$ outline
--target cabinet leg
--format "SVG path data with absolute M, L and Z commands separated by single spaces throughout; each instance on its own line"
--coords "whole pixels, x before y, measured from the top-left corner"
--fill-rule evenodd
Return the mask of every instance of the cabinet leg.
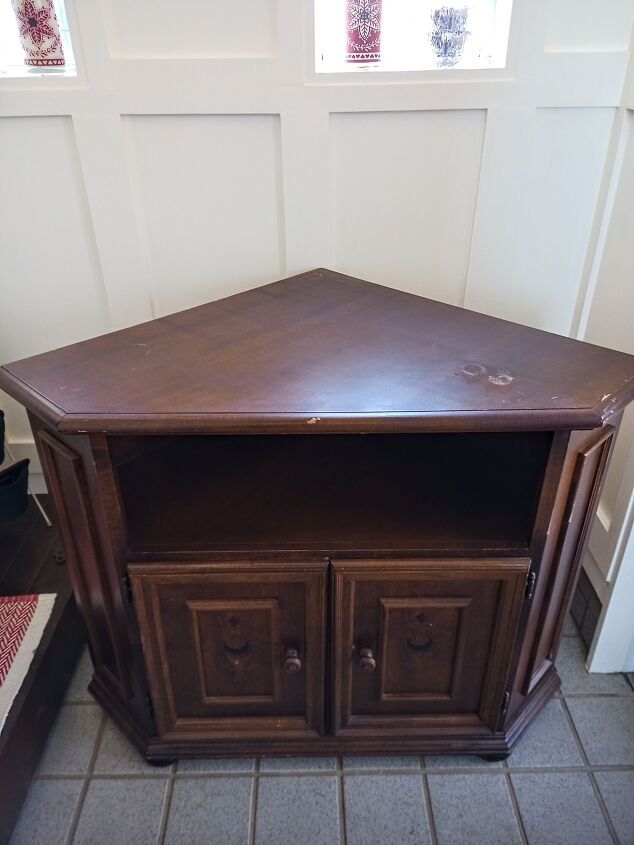
M 171 765 L 176 761 L 173 759 L 161 759 L 159 760 L 145 760 L 148 764 L 155 767 L 160 768 L 166 767 Z

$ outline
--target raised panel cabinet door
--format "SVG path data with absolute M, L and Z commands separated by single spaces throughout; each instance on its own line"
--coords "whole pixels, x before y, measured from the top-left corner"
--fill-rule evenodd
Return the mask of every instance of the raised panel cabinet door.
M 224 740 L 245 735 L 263 737 L 289 732 L 298 736 L 323 734 L 324 703 L 324 624 L 327 561 L 296 562 L 291 566 L 249 561 L 225 563 L 178 564 L 148 563 L 128 565 L 158 729 L 163 739 L 216 738 Z
M 336 676 L 334 694 L 335 732 L 340 735 L 395 733 L 402 731 L 431 735 L 439 729 L 487 734 L 495 730 L 503 704 L 506 680 L 530 564 L 526 558 L 499 559 L 387 561 L 333 561 L 335 615 L 334 636 Z

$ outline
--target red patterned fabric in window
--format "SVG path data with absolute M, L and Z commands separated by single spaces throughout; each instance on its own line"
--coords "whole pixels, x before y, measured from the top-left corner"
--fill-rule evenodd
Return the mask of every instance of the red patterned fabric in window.
M 382 0 L 346 0 L 346 22 L 347 36 L 346 61 L 353 63 L 374 63 L 379 61 L 381 57 L 381 22 Z
M 56 13 L 52 0 L 12 0 L 21 42 L 24 52 L 24 58 L 25 64 L 35 66 L 65 66 L 65 60 Z

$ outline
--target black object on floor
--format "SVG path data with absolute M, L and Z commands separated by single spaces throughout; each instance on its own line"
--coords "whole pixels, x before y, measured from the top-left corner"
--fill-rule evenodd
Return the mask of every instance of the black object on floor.
M 56 562 L 55 553 L 59 551 L 59 540 L 56 530 L 46 526 L 32 499 L 28 496 L 27 507 L 22 515 L 0 527 L 0 594 L 5 596 L 38 593 L 56 593 L 57 597 L 54 608 L 24 682 L 14 701 L 0 736 L 0 845 L 8 842 L 65 691 L 85 643 L 85 632 L 73 598 L 66 567 Z
M 28 475 L 29 459 L 23 459 L 12 464 L 4 469 L 0 469 L 0 524 L 16 518 L 23 514 L 28 505 Z M 0 465 L 5 461 L 5 429 L 4 412 L 0 410 Z

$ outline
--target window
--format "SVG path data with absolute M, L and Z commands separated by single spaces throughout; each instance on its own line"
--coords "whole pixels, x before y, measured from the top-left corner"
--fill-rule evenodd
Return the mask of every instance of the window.
M 429 70 L 443 68 L 475 69 L 505 67 L 512 0 L 472 0 L 466 3 L 444 4 L 439 0 L 315 0 L 315 44 L 316 72 L 321 73 Z
M 0 0 L 0 77 L 23 77 L 49 75 L 76 76 L 76 69 L 66 12 L 63 0 L 52 0 L 54 15 L 50 13 L 49 0 L 19 0 L 15 4 L 16 12 L 10 0 Z M 26 64 L 25 59 L 39 62 L 39 64 Z M 59 29 L 59 42 L 55 39 Z M 59 63 L 63 54 L 63 63 Z M 23 29 L 22 39 L 20 33 Z

